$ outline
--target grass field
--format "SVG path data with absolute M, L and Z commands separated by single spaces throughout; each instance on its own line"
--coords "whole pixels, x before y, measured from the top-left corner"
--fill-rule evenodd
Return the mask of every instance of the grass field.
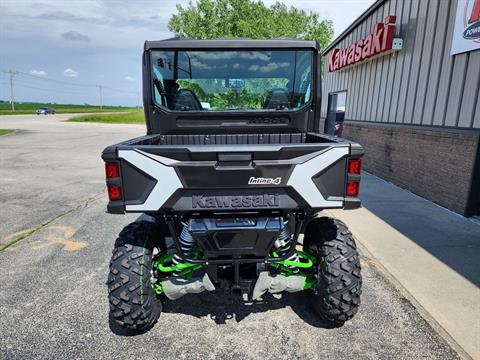
M 110 123 L 117 123 L 140 124 L 144 124 L 144 115 L 143 110 L 135 110 L 133 111 L 114 114 L 97 114 L 74 117 L 68 120 L 72 122 L 87 122 Z
M 105 106 L 101 109 L 95 105 L 86 105 L 64 104 L 38 103 L 15 103 L 15 111 L 11 111 L 11 104 L 7 102 L 0 102 L 0 115 L 30 114 L 34 114 L 37 108 L 44 107 L 50 107 L 55 109 L 56 113 L 76 113 L 99 112 L 129 111 L 134 109 L 129 107 L 113 106 Z
M 0 136 L 3 135 L 4 135 L 14 132 L 14 130 L 0 129 Z

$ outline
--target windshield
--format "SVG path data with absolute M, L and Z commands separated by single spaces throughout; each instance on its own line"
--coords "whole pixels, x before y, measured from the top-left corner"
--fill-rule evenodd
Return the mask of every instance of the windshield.
M 154 100 L 157 105 L 176 111 L 197 111 L 262 110 L 269 111 L 298 109 L 310 101 L 312 72 L 313 52 L 309 50 L 227 51 L 202 50 L 198 51 L 170 51 L 152 51 L 151 58 L 154 93 Z

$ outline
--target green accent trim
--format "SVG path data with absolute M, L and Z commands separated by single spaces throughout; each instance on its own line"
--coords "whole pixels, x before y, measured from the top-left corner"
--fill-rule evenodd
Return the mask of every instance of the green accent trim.
M 203 266 L 199 264 L 185 263 L 180 263 L 176 265 L 172 265 L 168 266 L 166 264 L 170 263 L 174 256 L 174 254 L 163 254 L 156 260 L 154 265 L 158 270 L 162 272 L 167 273 L 178 271 L 184 271 L 188 270 L 188 272 L 193 272 L 193 271 L 202 267 Z M 178 275 L 181 276 L 183 272 Z
M 296 253 L 303 259 L 307 261 L 305 262 L 296 261 L 288 260 L 288 259 L 273 263 L 272 265 L 276 265 L 291 266 L 304 269 L 311 268 L 314 264 L 315 258 L 311 255 L 303 251 L 297 251 Z M 279 257 L 279 255 L 276 251 L 272 251 L 273 257 Z
M 202 268 L 201 264 L 184 263 L 180 263 L 176 265 L 172 265 L 171 262 L 175 254 L 162 254 L 154 261 L 153 266 L 161 272 L 165 274 L 168 278 L 173 272 L 180 271 L 177 276 L 181 278 L 187 279 L 192 276 L 192 273 L 196 270 Z M 158 295 L 163 294 L 163 287 L 161 283 L 161 278 L 153 287 L 154 292 Z
M 153 287 L 154 292 L 158 295 L 161 295 L 163 292 L 163 287 L 161 283 L 162 282 L 157 282 L 159 283 L 156 283 Z
M 305 290 L 314 289 L 317 283 L 316 279 L 311 275 L 307 275 L 305 280 L 305 284 L 303 290 Z

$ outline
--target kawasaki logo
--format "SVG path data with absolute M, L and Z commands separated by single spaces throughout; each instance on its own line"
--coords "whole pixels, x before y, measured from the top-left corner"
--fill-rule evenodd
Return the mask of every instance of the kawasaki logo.
M 192 208 L 247 208 L 270 207 L 279 207 L 279 197 L 278 192 L 274 194 L 253 195 L 245 196 L 214 196 L 194 195 L 192 198 Z
M 273 178 L 260 178 L 250 177 L 249 181 L 248 182 L 249 185 L 278 185 L 280 184 L 282 179 L 281 177 Z

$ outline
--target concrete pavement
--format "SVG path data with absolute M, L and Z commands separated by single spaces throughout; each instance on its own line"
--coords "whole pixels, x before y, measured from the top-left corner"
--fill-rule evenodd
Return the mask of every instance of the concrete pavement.
M 408 294 L 462 349 L 475 359 L 480 359 L 480 221 L 465 218 L 365 172 L 362 176 L 361 195 L 364 208 L 353 211 L 329 211 L 336 217 L 344 221 L 349 227 L 357 239 Z
M 438 359 L 457 359 L 457 355 L 446 343 L 419 315 L 413 306 L 383 278 L 370 268 L 368 258 L 362 257 L 363 292 L 361 309 L 354 319 L 338 329 L 327 329 L 316 317 L 310 308 L 305 294 L 287 294 L 278 298 L 269 295 L 264 303 L 244 304 L 237 298 L 218 292 L 187 296 L 174 302 L 169 302 L 155 327 L 143 335 L 129 337 L 117 326 L 109 322 L 106 280 L 113 241 L 124 225 L 134 218 L 104 214 L 105 198 L 95 200 L 87 206 L 65 216 L 6 250 L 0 253 L 0 350 L 0 359 L 51 359 L 64 358 L 87 359 L 276 359 Z
M 0 197 L 3 209 L 0 213 L 0 245 L 10 241 L 27 231 L 40 225 L 44 222 L 66 212 L 101 192 L 105 185 L 103 163 L 99 156 L 106 145 L 144 134 L 144 126 L 123 124 L 119 125 L 78 123 L 61 122 L 73 115 L 66 114 L 45 116 L 27 115 L 0 116 L 0 128 L 17 130 L 15 134 L 4 135 L 0 142 Z
M 308 306 L 305 294 L 288 294 L 279 298 L 267 297 L 263 303 L 247 304 L 219 292 L 187 296 L 175 302 L 169 302 L 156 327 L 143 335 L 129 337 L 108 320 L 108 307 L 106 281 L 109 260 L 115 237 L 126 224 L 134 220 L 134 216 L 114 216 L 105 213 L 106 197 L 104 192 L 103 167 L 99 154 L 106 145 L 143 134 L 143 126 L 100 124 L 62 123 L 63 115 L 39 118 L 35 116 L 0 117 L 0 128 L 20 129 L 17 133 L 0 137 L 0 200 L 4 211 L 0 211 L 0 238 L 4 241 L 13 233 L 34 227 L 36 231 L 0 253 L 0 359 L 25 358 L 45 359 L 60 358 L 123 358 L 254 359 L 259 358 L 292 359 L 377 359 L 381 358 L 402 359 L 456 359 L 458 355 L 419 314 L 413 305 L 372 267 L 368 256 L 362 255 L 363 293 L 361 307 L 356 317 L 340 329 L 327 329 L 315 316 Z M 45 225 L 56 214 L 56 219 Z

